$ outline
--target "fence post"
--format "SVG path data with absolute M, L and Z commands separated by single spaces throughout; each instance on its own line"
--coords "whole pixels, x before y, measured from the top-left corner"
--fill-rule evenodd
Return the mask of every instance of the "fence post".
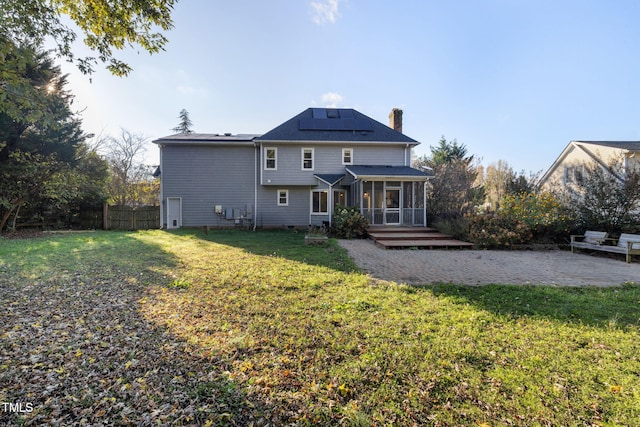
M 109 228 L 109 213 L 108 204 L 105 202 L 103 205 L 103 228 L 104 230 L 108 230 Z

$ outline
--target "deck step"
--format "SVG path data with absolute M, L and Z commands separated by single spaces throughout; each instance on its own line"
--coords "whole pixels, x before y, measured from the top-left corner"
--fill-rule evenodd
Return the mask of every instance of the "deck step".
M 418 232 L 398 232 L 394 233 L 388 232 L 381 233 L 377 232 L 373 232 L 369 233 L 370 237 L 375 240 L 444 240 L 451 239 L 450 235 L 445 234 L 433 231 L 435 232 L 420 233 Z
M 397 249 L 406 248 L 428 249 L 457 248 L 472 248 L 474 244 L 453 239 L 450 235 L 441 233 L 434 229 L 425 227 L 409 227 L 387 226 L 373 226 L 368 229 L 369 237 L 374 241 L 376 245 L 382 248 L 393 248 Z
M 449 239 L 451 240 L 376 240 L 375 243 L 380 247 L 385 248 L 412 248 L 431 249 L 454 248 L 469 248 L 474 247 L 472 243 Z
M 407 232 L 426 233 L 437 232 L 437 230 L 432 228 L 426 227 L 418 227 L 396 226 L 370 226 L 367 230 L 371 233 L 390 233 Z

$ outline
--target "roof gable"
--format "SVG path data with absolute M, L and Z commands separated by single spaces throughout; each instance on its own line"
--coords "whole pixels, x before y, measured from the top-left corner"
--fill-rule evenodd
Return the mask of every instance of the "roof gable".
M 372 142 L 401 143 L 415 145 L 420 144 L 415 140 L 353 109 L 323 108 L 309 108 L 256 139 L 258 141 L 297 142 L 301 141 L 324 142 Z
M 596 163 L 609 171 L 609 168 L 605 161 L 598 156 L 597 152 L 590 151 L 585 145 L 592 145 L 604 147 L 608 147 L 621 150 L 621 152 L 631 152 L 640 151 L 640 141 L 595 141 L 573 140 L 569 142 L 569 143 L 550 167 L 543 175 L 538 183 L 538 187 L 543 187 L 554 173 L 563 163 L 568 156 L 575 148 L 583 151 Z

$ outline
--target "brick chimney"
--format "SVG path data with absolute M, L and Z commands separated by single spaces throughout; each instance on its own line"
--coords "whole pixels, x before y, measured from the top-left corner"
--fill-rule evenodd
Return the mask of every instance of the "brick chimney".
M 402 110 L 394 107 L 389 115 L 389 127 L 401 133 L 402 133 L 402 118 L 403 112 Z

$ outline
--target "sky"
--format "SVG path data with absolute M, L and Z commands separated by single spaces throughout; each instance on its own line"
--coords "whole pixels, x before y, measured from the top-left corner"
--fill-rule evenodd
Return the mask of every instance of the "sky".
M 442 136 L 463 145 L 485 166 L 502 159 L 517 172 L 534 173 L 548 169 L 570 140 L 640 140 L 640 25 L 640 2 L 623 0 L 400 0 L 392 1 L 370 0 L 180 0 L 173 9 L 174 28 L 165 34 L 170 39 L 163 52 L 151 55 L 142 50 L 124 50 L 117 55 L 134 68 L 127 78 L 116 77 L 101 69 L 89 79 L 69 64 L 62 64 L 75 98 L 73 105 L 82 116 L 85 133 L 117 135 L 122 128 L 152 140 L 172 134 L 181 109 L 188 110 L 195 133 L 265 133 L 309 107 L 353 108 L 387 125 L 391 108 L 403 109 L 403 133 L 421 143 L 414 151 L 419 156 L 430 154 L 430 147 L 437 145 Z M 158 148 L 149 142 L 146 162 L 158 164 Z

